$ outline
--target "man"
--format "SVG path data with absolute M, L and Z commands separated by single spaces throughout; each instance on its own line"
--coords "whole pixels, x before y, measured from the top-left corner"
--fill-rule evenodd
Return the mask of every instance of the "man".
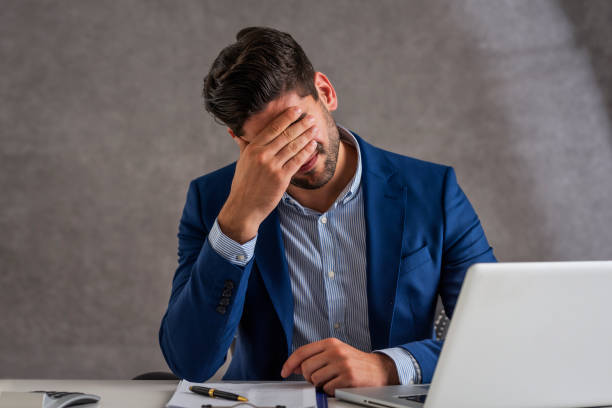
M 160 344 L 167 362 L 176 375 L 194 381 L 206 381 L 224 362 L 231 343 L 236 340 L 233 358 L 224 379 L 240 380 L 277 380 L 301 376 L 333 395 L 336 388 L 407 383 L 430 382 L 442 344 L 431 337 L 437 295 L 441 296 L 447 314 L 451 316 L 467 268 L 473 263 L 496 261 L 473 209 L 459 187 L 451 168 L 401 156 L 375 148 L 347 129 L 336 125 L 331 115 L 339 103 L 334 89 L 326 75 L 315 71 L 303 51 L 290 35 L 268 28 L 251 27 L 239 31 L 236 42 L 220 52 L 205 79 L 203 94 L 207 110 L 225 125 L 241 151 L 237 162 L 194 180 L 190 185 L 179 229 L 179 266 L 175 274 L 169 305 L 160 328 Z

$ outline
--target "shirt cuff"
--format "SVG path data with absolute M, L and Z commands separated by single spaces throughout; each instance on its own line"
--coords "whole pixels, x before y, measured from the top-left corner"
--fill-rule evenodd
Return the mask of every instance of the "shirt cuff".
M 243 244 L 240 244 L 225 235 L 221 230 L 216 219 L 208 235 L 209 242 L 214 251 L 231 263 L 238 266 L 245 266 L 253 257 L 257 236 Z
M 399 380 L 401 385 L 414 384 L 419 384 L 421 381 L 421 372 L 419 364 L 410 352 L 400 347 L 394 347 L 375 351 L 386 355 L 394 361 L 398 374 Z

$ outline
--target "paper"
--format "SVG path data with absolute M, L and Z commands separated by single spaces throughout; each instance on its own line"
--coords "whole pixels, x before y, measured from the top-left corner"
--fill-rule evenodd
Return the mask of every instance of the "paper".
M 204 404 L 210 404 L 214 407 L 228 407 L 239 404 L 237 408 L 252 408 L 248 404 L 252 404 L 258 407 L 274 407 L 278 405 L 283 405 L 287 408 L 316 408 L 316 394 L 314 386 L 307 382 L 284 381 L 280 382 L 230 382 L 208 383 L 193 383 L 182 379 L 174 394 L 165 407 L 170 408 L 199 408 Z M 194 385 L 209 387 L 237 394 L 246 397 L 249 401 L 244 403 L 216 398 L 212 398 L 189 391 L 189 387 Z

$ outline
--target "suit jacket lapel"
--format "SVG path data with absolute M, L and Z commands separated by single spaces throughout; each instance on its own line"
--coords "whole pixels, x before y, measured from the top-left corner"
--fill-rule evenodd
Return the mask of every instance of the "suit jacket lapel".
M 285 255 L 285 251 L 280 228 L 280 224 L 277 210 L 275 209 L 264 221 L 260 226 L 256 245 L 255 256 L 255 262 L 281 323 L 287 343 L 288 351 L 288 356 L 292 351 L 293 315 L 293 298 L 287 263 Z
M 371 343 L 373 350 L 389 347 L 389 339 L 402 247 L 405 217 L 406 201 L 406 193 L 405 189 L 396 176 L 396 168 L 379 151 L 366 143 L 361 138 L 357 137 L 361 147 L 363 171 L 362 185 L 364 196 L 364 210 L 366 226 L 368 312 Z

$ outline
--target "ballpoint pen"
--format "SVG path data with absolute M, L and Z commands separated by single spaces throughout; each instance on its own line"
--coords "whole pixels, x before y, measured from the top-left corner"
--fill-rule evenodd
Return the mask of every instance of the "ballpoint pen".
M 204 387 L 200 386 L 190 386 L 189 389 L 191 391 L 198 394 L 203 395 L 214 398 L 219 398 L 244 402 L 248 401 L 248 399 L 244 397 L 240 396 L 236 394 L 220 390 L 213 388 Z

